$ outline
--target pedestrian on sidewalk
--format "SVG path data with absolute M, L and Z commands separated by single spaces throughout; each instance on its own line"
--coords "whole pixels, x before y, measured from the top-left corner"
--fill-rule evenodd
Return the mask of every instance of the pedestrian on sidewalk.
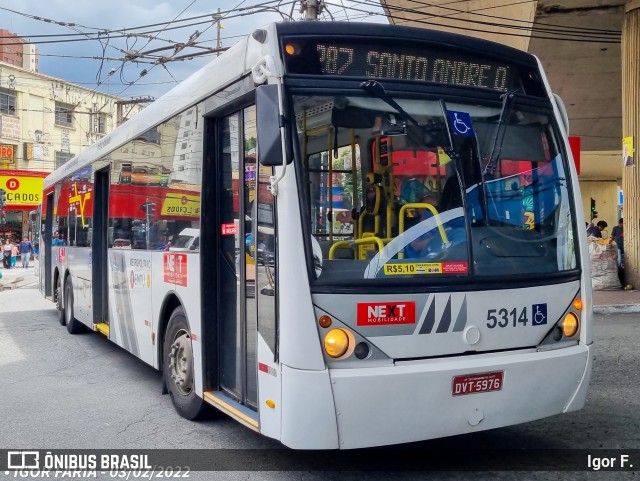
M 9 237 L 8 236 L 5 240 L 5 244 L 3 246 L 3 264 L 4 268 L 9 269 L 10 269 L 11 265 L 11 259 L 12 247 L 13 247 L 10 241 Z
M 31 242 L 29 241 L 27 236 L 24 236 L 22 243 L 20 241 L 19 250 L 21 256 L 22 264 L 22 268 L 29 268 L 29 262 L 32 252 L 34 252 L 34 248 Z
M 625 286 L 625 279 L 624 256 L 624 223 L 623 218 L 619 218 L 619 225 L 613 227 L 611 235 L 611 239 L 616 243 L 618 250 L 617 264 L 618 266 L 618 275 L 622 286 Z
M 17 243 L 18 242 L 14 240 L 12 244 L 11 253 L 11 268 L 15 268 L 19 251 Z
M 611 235 L 611 239 L 614 240 L 618 248 L 618 267 L 624 267 L 624 225 L 623 218 L 620 218 L 617 226 L 613 227 Z

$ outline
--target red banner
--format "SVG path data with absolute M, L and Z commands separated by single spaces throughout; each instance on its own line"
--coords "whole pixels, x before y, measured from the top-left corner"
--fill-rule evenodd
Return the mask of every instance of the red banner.
M 188 256 L 186 254 L 174 253 L 164 253 L 164 282 L 178 285 L 186 287 L 187 285 L 187 260 Z

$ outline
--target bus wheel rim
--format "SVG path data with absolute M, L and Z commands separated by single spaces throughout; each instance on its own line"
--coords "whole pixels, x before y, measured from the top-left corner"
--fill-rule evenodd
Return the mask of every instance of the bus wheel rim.
M 180 330 L 176 335 L 170 349 L 169 360 L 169 373 L 171 378 L 180 394 L 186 396 L 191 393 L 193 385 L 193 356 L 190 337 L 188 332 L 184 330 Z

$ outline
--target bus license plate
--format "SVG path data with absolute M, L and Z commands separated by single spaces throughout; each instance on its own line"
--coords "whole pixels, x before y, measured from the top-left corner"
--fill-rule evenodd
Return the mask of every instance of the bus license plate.
M 494 391 L 498 391 L 502 389 L 503 381 L 503 371 L 496 372 L 491 372 L 474 374 L 454 377 L 452 387 L 452 395 L 456 396 Z

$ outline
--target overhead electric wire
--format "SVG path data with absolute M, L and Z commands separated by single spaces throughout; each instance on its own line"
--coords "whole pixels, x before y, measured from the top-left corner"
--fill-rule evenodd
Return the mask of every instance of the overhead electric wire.
M 198 0 L 194 0 L 179 13 L 176 16 L 171 22 L 167 23 L 163 29 L 159 33 L 160 33 L 169 27 L 173 23 L 177 20 L 177 18 L 181 15 Z M 140 72 L 137 80 L 148 74 L 148 70 L 144 69 Z M 135 81 L 125 87 L 118 95 L 120 95 L 130 88 L 135 82 Z M 120 69 L 120 75 L 122 81 L 123 79 L 122 77 L 123 73 L 123 68 L 125 63 L 124 61 Z M 142 47 L 143 49 L 155 39 L 148 39 L 147 43 Z M 157 65 L 157 63 L 148 68 L 151 70 Z M 96 89 L 100 86 L 101 82 L 97 82 Z M 165 70 L 169 71 L 165 67 Z M 177 49 L 177 43 L 176 46 Z
M 386 16 L 392 19 L 424 25 L 444 27 L 460 30 L 509 36 L 552 40 L 575 41 L 590 43 L 620 43 L 620 41 L 615 39 L 607 38 L 600 39 L 588 37 L 579 37 L 578 35 L 569 33 L 564 36 L 562 32 L 557 32 L 555 36 L 546 36 L 536 34 L 534 29 L 527 28 L 532 34 L 523 34 L 512 32 L 507 32 L 477 28 L 473 28 L 470 26 L 457 25 L 449 23 L 446 24 L 441 21 L 431 21 L 420 18 L 412 19 L 408 19 L 393 15 L 391 11 L 395 13 L 408 13 L 424 15 L 421 11 L 404 7 L 397 7 L 386 5 L 385 7 L 388 12 Z M 503 28 L 520 30 L 525 29 L 522 27 L 512 26 L 476 20 L 464 20 L 468 24 L 477 24 Z M 356 0 L 351 0 L 352 3 L 370 6 L 367 2 Z M 370 11 L 361 9 L 351 6 L 350 10 L 367 13 Z M 334 3 L 326 2 L 329 5 L 340 7 L 340 5 Z M 443 16 L 440 20 L 449 18 Z
M 620 31 L 554 25 L 541 22 L 533 22 L 481 13 L 478 12 L 489 8 L 483 8 L 470 11 L 446 7 L 461 2 L 455 1 L 439 5 L 434 5 L 427 1 L 409 0 L 416 8 L 401 7 L 385 5 L 388 14 L 358 8 L 353 5 L 345 6 L 344 1 L 338 3 L 325 3 L 337 8 L 341 19 L 343 11 L 345 20 L 350 21 L 379 15 L 391 18 L 399 23 L 412 22 L 425 25 L 447 26 L 454 29 L 520 37 L 527 37 L 553 40 L 576 41 L 599 43 L 620 43 L 614 39 L 620 36 Z M 158 38 L 161 32 L 206 24 L 208 26 L 200 35 L 213 27 L 212 13 L 183 19 L 123 29 L 109 30 L 83 26 L 78 24 L 54 21 L 26 15 L 31 18 L 59 25 L 66 28 L 85 28 L 97 30 L 94 32 L 33 36 L 38 38 L 61 39 L 41 42 L 28 42 L 43 44 L 85 41 L 89 40 L 108 41 L 119 38 L 133 38 L 137 40 L 146 36 L 148 40 L 143 49 L 153 41 L 162 41 L 175 45 L 165 47 L 168 49 L 184 43 Z M 182 60 L 200 55 L 209 55 L 216 52 L 208 51 L 182 56 L 176 56 L 179 50 L 169 57 L 152 56 L 151 52 L 141 53 L 141 57 L 133 59 L 107 57 L 103 52 L 107 46 L 124 53 L 128 52 L 112 45 L 104 45 L 102 57 L 79 57 L 49 54 L 39 54 L 45 56 L 122 62 L 121 71 L 128 63 L 153 64 L 145 73 L 132 82 L 125 82 L 126 87 L 119 93 L 112 96 L 120 95 L 135 84 L 137 86 L 178 82 L 168 70 L 165 64 L 169 61 Z M 267 9 L 291 4 L 294 9 L 296 1 L 286 2 L 274 0 L 236 10 L 248 0 L 242 0 L 237 6 L 227 11 L 229 15 L 225 20 L 263 12 Z M 174 80 L 170 82 L 157 82 L 137 83 L 157 65 L 162 65 Z M 437 8 L 447 10 L 452 13 L 438 15 L 423 12 L 427 8 Z M 472 19 L 460 19 L 455 17 L 462 14 L 496 20 L 495 22 Z M 377 5 L 368 0 L 351 0 L 352 4 L 370 7 Z M 444 25 L 442 20 L 461 22 L 478 26 L 474 28 L 468 26 Z M 513 30 L 512 32 L 505 32 L 481 29 L 481 25 Z M 410 19 L 402 18 L 399 14 L 403 12 L 429 18 Z M 134 32 L 133 29 L 148 29 L 163 25 L 162 29 Z M 187 47 L 204 48 L 201 42 L 195 42 Z M 530 31 L 532 35 L 518 34 L 514 30 L 523 30 Z M 501 7 L 531 2 L 528 0 L 499 6 Z M 81 131 L 90 134 L 79 124 L 80 119 L 74 119 Z M 227 39 L 247 36 L 245 34 L 221 38 Z M 19 13 L 1 6 L 0 10 Z M 207 21 L 181 24 L 207 18 Z M 98 82 L 92 93 L 102 84 L 104 80 Z M 506 24 L 499 21 L 511 22 L 515 24 Z M 80 112 L 84 114 L 93 114 L 93 112 Z M 431 17 L 440 21 L 430 21 Z M 258 8 L 263 10 L 249 12 Z M 161 58 L 167 59 L 161 62 Z
M 220 49 L 214 49 L 177 56 L 176 54 L 188 46 L 201 49 L 206 48 L 194 40 L 218 23 L 212 15 L 206 15 L 207 21 L 199 24 L 209 24 L 202 32 L 195 31 L 187 42 L 172 42 L 174 51 L 173 55 L 167 56 L 151 55 L 167 48 L 153 49 L 146 53 L 141 51 L 138 56 L 132 59 L 112 59 L 122 63 L 118 70 L 122 71 L 127 62 L 134 61 L 138 63 L 152 63 L 149 68 L 143 70 L 135 81 L 126 83 L 125 88 L 119 93 L 112 96 L 120 96 L 158 65 L 162 65 L 174 82 L 179 83 L 166 66 L 168 61 L 192 58 L 201 55 L 208 55 Z M 125 54 L 134 47 L 123 50 L 107 43 L 116 38 L 138 38 L 151 33 L 156 33 L 153 37 L 147 38 L 147 42 L 139 49 L 142 50 L 155 40 L 159 40 L 158 35 L 164 31 L 187 27 L 182 20 L 178 21 L 177 17 L 197 1 L 195 0 L 170 22 L 163 22 L 164 28 L 154 32 L 132 33 L 125 35 L 115 35 L 105 31 L 95 32 L 77 32 L 73 34 L 64 35 L 64 40 L 55 40 L 35 42 L 30 43 L 59 43 L 98 40 L 102 45 L 102 55 L 95 59 L 103 61 L 113 60 L 105 55 L 106 48 L 110 46 Z M 243 8 L 240 12 L 236 9 L 230 9 L 227 18 L 232 18 L 260 13 L 271 8 L 273 1 Z M 82 96 L 80 100 L 69 105 L 74 109 L 89 97 L 96 94 L 98 87 L 115 73 L 115 69 L 111 70 L 105 79 L 100 80 L 101 65 L 97 73 L 96 87 Z M 88 136 L 91 131 L 86 129 L 78 116 L 74 115 L 73 120 L 75 126 Z M 53 22 L 66 28 L 76 28 L 77 24 L 62 22 Z M 97 112 L 78 112 L 74 111 L 74 114 L 87 114 L 92 115 Z M 277 6 L 282 5 L 283 1 L 277 1 Z M 247 1 L 243 0 L 238 7 Z M 41 17 L 31 17 L 37 20 Z M 233 38 L 238 36 L 229 36 Z
M 172 21 L 150 24 L 140 27 L 110 30 L 92 28 L 97 32 L 79 32 L 72 34 L 58 34 L 65 39 L 55 40 L 44 40 L 30 43 L 42 44 L 74 42 L 91 40 L 106 41 L 117 38 L 135 38 L 155 35 L 147 40 L 145 46 L 155 39 L 173 43 L 174 55 L 167 57 L 153 56 L 144 60 L 145 52 L 136 52 L 137 56 L 132 59 L 107 57 L 104 53 L 105 45 L 103 45 L 103 56 L 91 59 L 103 61 L 107 60 L 122 62 L 121 66 L 117 69 L 121 71 L 128 60 L 152 65 L 147 69 L 143 70 L 144 74 L 138 76 L 137 80 L 131 81 L 121 80 L 123 85 L 128 85 L 118 95 L 122 95 L 129 87 L 133 85 L 158 64 L 165 64 L 170 61 L 182 61 L 200 56 L 213 54 L 219 52 L 216 49 L 176 56 L 179 51 L 184 49 L 185 42 L 178 42 L 159 39 L 158 34 L 164 31 L 205 24 L 210 26 L 198 35 L 201 35 L 214 25 L 212 13 L 183 19 L 177 19 L 177 15 Z M 240 8 L 247 0 L 243 0 L 235 7 L 224 12 L 227 19 L 249 15 L 262 12 L 273 4 L 282 5 L 282 0 L 272 0 Z M 69 28 L 78 27 L 77 23 L 55 21 L 0 7 L 0 10 L 9 11 L 33 19 L 55 24 Z M 98 78 L 94 92 L 109 78 L 114 74 L 113 70 L 105 79 L 100 80 L 101 65 L 97 72 Z M 134 28 L 147 28 L 163 24 L 163 29 L 133 32 Z M 124 49 L 109 45 L 124 54 L 129 54 L 131 49 Z M 207 18 L 206 21 L 184 24 L 188 20 Z M 186 47 L 205 48 L 198 42 Z M 238 35 L 223 38 L 231 38 L 242 37 Z M 57 34 L 48 38 L 58 38 Z M 46 38 L 48 37 L 44 35 L 37 38 Z M 83 38 L 68 38 L 77 36 Z
M 170 27 L 158 30 L 153 30 L 141 32 L 115 35 L 109 35 L 109 38 L 113 39 L 118 38 L 124 38 L 141 37 L 145 38 L 155 33 L 159 33 L 164 31 L 175 30 L 195 26 L 210 24 L 211 20 L 199 22 L 184 25 Z M 81 42 L 89 40 L 99 40 L 104 37 L 86 38 L 86 36 L 83 38 L 66 39 L 54 40 L 48 40 L 29 42 L 27 43 L 38 45 L 53 44 L 64 43 Z M 23 45 L 22 42 L 11 43 L 7 42 L 3 45 Z M 234 15 L 232 18 L 243 15 Z
M 471 11 L 453 9 L 456 13 L 485 16 L 503 19 L 509 21 L 526 23 L 531 25 L 527 27 L 509 24 L 490 22 L 485 22 L 478 20 L 456 18 L 452 15 L 441 15 L 425 12 L 418 8 L 414 9 L 385 4 L 384 8 L 389 12 L 388 17 L 394 19 L 396 24 L 409 23 L 409 22 L 441 26 L 442 23 L 429 22 L 425 19 L 395 17 L 390 11 L 415 14 L 425 17 L 453 20 L 459 22 L 472 23 L 507 29 L 524 30 L 533 32 L 554 33 L 562 37 L 554 38 L 530 35 L 521 35 L 491 30 L 474 29 L 450 24 L 445 25 L 446 27 L 502 35 L 523 36 L 537 38 L 568 40 L 561 36 L 575 37 L 582 34 L 586 37 L 573 38 L 567 39 L 572 41 L 595 40 L 605 43 L 618 43 L 619 31 L 563 26 L 508 18 L 476 13 Z M 432 8 L 444 8 L 440 6 L 418 0 L 407 0 Z M 523 3 L 530 3 L 531 0 L 522 0 L 524 1 L 500 5 L 501 7 L 517 5 Z M 371 2 L 366 0 L 362 1 L 352 0 L 352 2 L 361 5 L 372 6 Z M 549 29 L 537 27 L 537 25 L 545 25 L 553 27 Z M 589 36 L 596 35 L 613 36 L 602 38 Z M 572 33 L 567 30 L 574 30 Z
M 472 15 L 508 21 L 509 22 L 522 23 L 530 25 L 539 25 L 551 27 L 554 29 L 561 29 L 561 31 L 571 30 L 582 33 L 588 34 L 593 33 L 618 36 L 621 35 L 621 30 L 615 30 L 603 29 L 584 27 L 576 27 L 568 25 L 560 25 L 536 21 L 536 22 L 514 18 L 500 16 L 483 13 L 477 13 L 483 10 L 489 10 L 528 3 L 532 3 L 533 0 L 526 0 L 470 10 L 464 10 L 448 7 L 448 5 L 461 2 L 457 1 L 440 4 L 435 4 L 421 0 L 406 0 L 409 2 L 423 5 L 428 8 L 437 8 L 452 11 L 451 15 L 429 14 L 426 15 L 442 18 L 456 18 L 452 16 L 458 14 Z M 364 0 L 364 3 L 372 4 L 370 1 Z M 456 19 L 462 21 L 467 21 L 467 19 Z
M 248 7 L 238 8 L 247 0 L 243 0 L 235 7 L 228 11 L 227 15 L 222 16 L 222 18 L 233 18 L 241 16 L 245 16 L 248 14 L 244 12 L 233 15 L 229 15 L 230 12 L 243 11 L 250 9 L 260 8 L 264 9 L 266 5 L 274 3 L 274 0 L 260 4 Z M 215 52 L 211 52 L 201 52 L 197 54 L 187 54 L 178 57 L 174 57 L 174 61 L 175 60 L 182 60 L 187 58 L 191 58 L 195 56 L 209 54 Z M 153 69 L 157 65 L 161 63 L 166 70 L 165 61 L 161 62 L 159 61 L 154 65 L 149 68 L 144 75 L 147 75 L 149 71 Z M 135 84 L 136 81 L 143 77 L 142 73 L 137 80 L 131 83 L 117 95 L 121 95 L 125 91 L 131 86 Z M 198 36 L 203 34 L 209 29 L 213 27 L 216 22 L 210 23 L 209 27 L 198 33 Z M 282 4 L 282 0 L 278 0 L 278 5 Z M 179 52 L 177 50 L 174 54 L 174 56 Z M 167 26 L 171 24 L 170 21 Z M 259 12 L 252 12 L 255 13 L 261 13 Z M 194 0 L 193 4 L 197 0 Z M 168 30 L 169 28 L 164 29 Z M 168 59 L 171 60 L 171 57 Z M 215 18 L 214 16 L 211 18 Z
M 204 18 L 211 19 L 213 14 L 204 14 L 179 20 L 175 20 L 133 27 L 129 27 L 117 29 L 112 29 L 92 27 L 85 26 L 71 22 L 63 22 L 47 19 L 6 8 L 1 6 L 0 9 L 36 20 L 43 21 L 47 23 L 63 26 L 70 26 L 87 28 L 96 31 L 95 35 L 101 35 L 113 33 L 124 33 L 135 30 L 166 25 L 177 22 L 185 22 Z M 237 6 L 231 9 L 225 11 L 221 11 L 220 14 L 227 14 L 239 10 L 243 10 L 262 7 L 275 3 L 281 4 L 282 0 L 271 0 L 247 7 L 239 8 L 245 0 Z M 76 35 L 80 36 L 85 34 L 80 33 L 76 34 L 53 34 L 49 35 L 45 34 L 37 35 L 20 35 L 24 38 L 52 36 L 51 37 Z M 153 31 L 154 32 L 162 31 L 162 29 Z M 198 24 L 209 23 L 210 22 L 202 22 Z M 192 24 L 183 26 L 191 26 Z
M 568 25 L 564 25 L 563 28 L 573 29 L 590 30 L 594 31 L 603 32 L 620 33 L 620 30 L 615 30 L 601 29 L 585 27 L 575 27 Z M 480 8 L 470 11 L 470 13 L 474 13 L 478 11 L 485 10 L 489 10 L 497 8 L 501 8 L 507 6 L 511 6 L 515 3 L 506 3 L 508 4 L 497 5 Z M 443 6 L 447 6 L 462 3 L 466 3 L 470 0 L 452 0 L 452 1 L 441 4 Z M 511 19 L 504 17 L 503 18 L 513 21 L 517 21 L 522 22 L 529 23 L 531 22 L 525 20 Z M 556 26 L 558 25 L 541 22 L 536 22 L 537 24 L 551 26 Z M 526 2 L 517 2 L 517 4 L 524 3 L 532 3 L 538 0 L 529 0 Z
M 345 18 L 346 16 L 347 21 L 349 21 L 349 17 L 348 12 L 344 5 L 344 1 L 342 0 L 340 0 L 340 2 L 345 13 Z
M 473 10 L 468 11 L 449 7 L 445 4 L 441 5 L 437 5 L 421 0 L 406 0 L 412 3 L 423 5 L 429 8 L 437 8 L 452 11 L 451 16 L 430 14 L 428 15 L 440 18 L 456 18 L 452 15 L 459 14 L 472 15 L 519 23 L 523 23 L 528 25 L 533 29 L 543 31 L 554 31 L 563 32 L 567 30 L 571 30 L 588 35 L 592 34 L 621 36 L 621 31 L 590 28 L 577 27 L 566 25 L 557 25 L 541 22 L 531 22 L 531 21 L 493 15 L 482 13 L 477 13 L 481 10 L 485 10 L 517 5 L 524 3 L 531 3 L 531 0 L 527 0 Z M 497 26 L 510 27 L 514 27 L 514 25 L 496 24 Z M 551 29 L 538 28 L 539 25 L 551 27 Z M 462 21 L 469 21 L 466 19 L 455 19 Z
M 455 13 L 448 15 L 441 15 L 429 14 L 430 17 L 449 19 L 455 19 L 456 21 L 473 23 L 483 25 L 487 25 L 501 28 L 554 34 L 574 37 L 582 35 L 587 39 L 595 38 L 593 39 L 612 40 L 608 37 L 618 38 L 622 35 L 620 31 L 605 30 L 580 27 L 575 27 L 567 25 L 557 25 L 541 22 L 534 22 L 523 20 L 480 13 L 477 10 L 468 12 L 463 10 L 448 8 Z M 507 21 L 512 23 L 506 24 L 470 19 L 459 19 L 454 17 L 454 14 L 459 14 L 472 15 L 498 19 Z M 530 2 L 530 0 L 519 1 L 497 6 L 495 7 L 504 7 L 517 5 Z M 419 0 L 407 0 L 413 3 L 434 7 L 433 4 Z M 527 25 L 525 26 L 513 25 L 516 23 L 522 23 Z
M 177 42 L 157 38 L 161 32 L 205 24 L 209 24 L 206 31 L 214 26 L 216 14 L 199 15 L 183 19 L 176 18 L 197 1 L 195 0 L 171 21 L 154 23 L 136 27 L 109 30 L 83 26 L 75 23 L 50 20 L 1 7 L 0 10 L 10 11 L 34 19 L 75 29 L 80 26 L 96 30 L 96 32 L 81 32 L 48 36 L 42 35 L 37 38 L 52 38 L 65 37 L 60 40 L 45 40 L 37 43 L 59 43 L 91 40 L 108 41 L 118 38 L 147 38 L 146 44 L 135 53 L 135 57 L 127 58 L 133 47 L 125 49 L 109 45 L 125 55 L 124 58 L 107 57 L 104 53 L 107 45 L 103 45 L 103 55 L 99 57 L 86 57 L 92 60 L 123 62 L 118 69 L 121 76 L 127 62 L 152 65 L 147 69 L 143 69 L 136 80 L 128 81 L 121 77 L 121 83 L 126 86 L 118 95 L 122 94 L 145 76 L 157 65 L 162 65 L 166 69 L 167 62 L 184 60 L 215 53 L 215 49 L 178 56 L 175 55 L 186 47 L 178 48 L 186 42 Z M 595 35 L 619 35 L 619 32 L 595 29 L 584 29 L 577 27 L 564 28 L 560 26 L 527 21 L 480 13 L 479 10 L 486 10 L 490 7 L 469 11 L 449 7 L 458 1 L 437 5 L 419 0 L 408 0 L 419 7 L 413 8 L 391 6 L 385 3 L 385 7 L 390 18 L 398 23 L 412 21 L 419 24 L 432 25 L 443 25 L 442 20 L 436 23 L 424 18 L 410 20 L 399 17 L 399 13 L 407 13 L 441 19 L 514 30 L 525 30 L 531 34 L 522 34 L 472 28 L 468 26 L 449 25 L 450 28 L 504 35 L 549 39 L 606 43 L 614 43 L 611 38 L 602 38 Z M 261 12 L 275 4 L 279 7 L 290 3 L 295 6 L 296 1 L 288 2 L 273 0 L 240 8 L 248 0 L 242 0 L 239 4 L 223 13 L 225 19 L 229 19 Z M 367 6 L 374 6 L 371 0 L 351 0 L 351 5 L 347 6 L 340 0 L 340 4 L 327 2 L 327 4 L 338 8 L 340 12 L 344 12 L 346 20 L 369 17 L 384 14 L 358 8 L 354 5 Z M 473 19 L 458 19 L 454 17 L 461 14 L 471 15 L 517 23 L 524 23 L 526 26 L 484 21 Z M 154 40 L 165 41 L 174 45 L 146 52 L 140 52 Z M 453 13 L 443 15 L 432 14 L 422 11 L 426 8 L 439 8 Z M 114 74 L 113 69 L 105 79 L 100 80 L 101 65 L 97 73 L 98 80 L 94 92 L 109 78 Z M 167 56 L 155 55 L 160 49 L 176 49 L 173 55 Z M 531 2 L 528 0 L 499 5 L 499 7 L 511 6 Z M 160 30 L 135 31 L 135 29 L 156 27 L 163 26 Z M 192 41 L 187 47 L 207 48 Z M 206 18 L 206 21 L 183 24 L 191 21 Z M 553 28 L 540 28 L 540 25 L 548 25 Z M 357 13 L 350 18 L 349 11 Z M 542 33 L 556 36 L 545 37 Z M 80 36 L 83 38 L 68 38 L 72 36 Z M 333 17 L 327 8 L 327 13 Z M 175 78 L 168 72 L 175 82 Z

